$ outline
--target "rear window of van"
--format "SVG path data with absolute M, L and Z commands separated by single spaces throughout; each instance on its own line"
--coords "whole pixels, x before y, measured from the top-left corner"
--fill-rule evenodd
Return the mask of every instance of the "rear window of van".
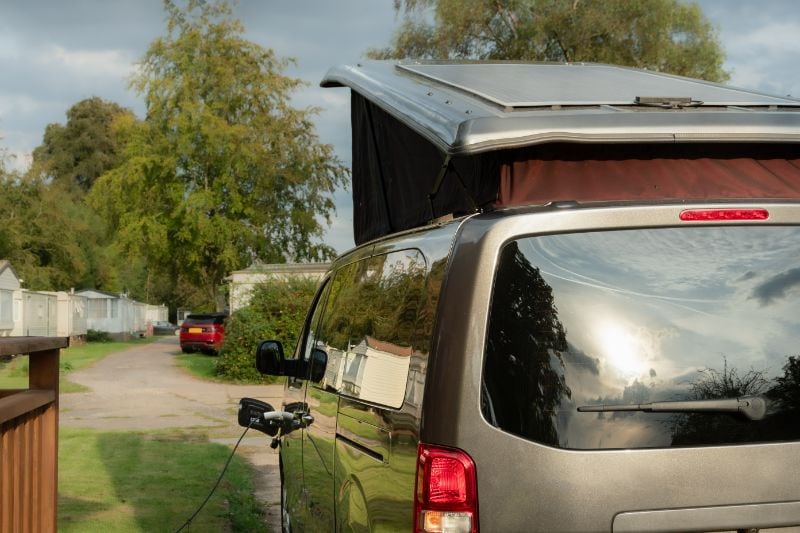
M 536 442 L 568 449 L 611 449 L 736 444 L 800 439 L 800 228 L 753 226 L 694 227 L 624 230 L 521 238 L 508 243 L 500 253 L 494 284 L 483 370 L 482 411 L 486 421 L 505 431 Z

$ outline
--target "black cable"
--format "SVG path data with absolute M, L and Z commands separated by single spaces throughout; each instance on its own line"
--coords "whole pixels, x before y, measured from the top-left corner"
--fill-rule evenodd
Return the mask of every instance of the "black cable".
M 203 502 L 193 514 L 177 529 L 175 533 L 180 533 L 185 527 L 187 530 L 193 520 L 201 511 L 210 499 L 218 487 L 224 475 L 227 470 L 239 445 L 250 428 L 253 422 L 252 418 L 251 421 L 246 428 L 236 443 L 216 482 L 208 495 Z

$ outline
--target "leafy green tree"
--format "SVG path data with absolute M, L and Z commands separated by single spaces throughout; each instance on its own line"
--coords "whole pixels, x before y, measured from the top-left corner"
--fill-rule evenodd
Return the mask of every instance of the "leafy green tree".
M 74 104 L 66 113 L 67 119 L 66 124 L 52 123 L 46 127 L 42 144 L 33 151 L 33 173 L 41 172 L 54 182 L 74 184 L 85 191 L 90 189 L 97 178 L 118 165 L 118 145 L 112 126 L 115 119 L 122 115 L 131 115 L 130 111 L 113 102 L 105 101 L 98 97 L 92 97 Z
M 95 273 L 98 266 L 97 245 L 103 225 L 68 191 L 40 180 L 14 173 L 0 172 L 0 211 L 3 215 L 3 223 L 0 229 L 0 258 L 9 260 L 28 288 L 43 290 L 63 290 L 73 287 L 94 286 Z
M 301 82 L 281 73 L 288 61 L 243 37 L 243 24 L 232 17 L 228 2 L 188 0 L 183 9 L 165 0 L 168 17 L 165 35 L 152 41 L 131 84 L 144 97 L 148 113 L 144 122 L 127 118 L 118 122 L 117 131 L 123 141 L 123 163 L 99 179 L 91 191 L 91 201 L 116 231 L 118 241 L 125 250 L 144 259 L 149 266 L 178 283 L 190 283 L 200 289 L 209 305 L 223 306 L 217 290 L 226 274 L 257 259 L 267 262 L 318 260 L 333 256 L 334 250 L 319 242 L 323 234 L 322 220 L 329 222 L 333 210 L 332 191 L 346 183 L 347 170 L 333 155 L 332 147 L 319 142 L 311 121 L 313 110 L 293 109 L 288 99 Z
M 395 0 L 395 10 L 403 14 L 402 24 L 387 48 L 369 50 L 369 55 L 374 58 L 478 59 L 610 63 L 637 67 L 720 82 L 728 80 L 729 74 L 721 68 L 725 57 L 716 32 L 697 4 L 672 0 Z

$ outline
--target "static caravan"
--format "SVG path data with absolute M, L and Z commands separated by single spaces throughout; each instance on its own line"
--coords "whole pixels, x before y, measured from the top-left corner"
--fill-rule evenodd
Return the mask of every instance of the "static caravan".
M 87 329 L 107 332 L 114 338 L 125 339 L 138 334 L 146 329 L 144 322 L 145 309 L 142 304 L 133 301 L 124 296 L 99 290 L 80 290 L 77 294 L 86 297 L 88 310 L 87 323 Z
M 16 314 L 17 318 L 15 319 L 15 295 L 20 289 L 20 281 L 16 273 L 10 263 L 6 260 L 0 260 L 0 336 L 9 336 L 15 331 L 15 321 L 19 321 L 19 310 L 16 310 Z
M 58 291 L 53 293 L 56 297 L 57 301 L 57 330 L 56 335 L 60 337 L 69 337 L 72 342 L 80 339 L 84 339 L 88 329 L 88 298 L 73 292 Z
M 285 281 L 296 279 L 303 279 L 317 281 L 322 278 L 330 267 L 330 263 L 292 264 L 269 264 L 255 263 L 245 269 L 232 272 L 226 279 L 229 284 L 229 314 L 248 305 L 254 288 L 257 284 L 272 280 Z
M 57 335 L 57 299 L 56 295 L 52 293 L 23 290 L 21 291 L 22 303 L 22 335 L 29 336 L 43 336 L 52 337 Z

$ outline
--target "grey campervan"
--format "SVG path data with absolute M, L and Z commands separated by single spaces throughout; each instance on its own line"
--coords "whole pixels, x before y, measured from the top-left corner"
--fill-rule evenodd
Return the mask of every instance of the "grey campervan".
M 279 430 L 283 526 L 290 531 L 423 531 L 427 532 L 526 531 L 787 531 L 800 525 L 800 156 L 800 102 L 657 73 L 601 65 L 367 62 L 331 70 L 322 85 L 348 87 L 352 90 L 354 226 L 358 247 L 339 258 L 321 284 L 296 351 L 289 355 L 276 340 L 263 343 L 256 358 L 262 371 L 287 376 Z

